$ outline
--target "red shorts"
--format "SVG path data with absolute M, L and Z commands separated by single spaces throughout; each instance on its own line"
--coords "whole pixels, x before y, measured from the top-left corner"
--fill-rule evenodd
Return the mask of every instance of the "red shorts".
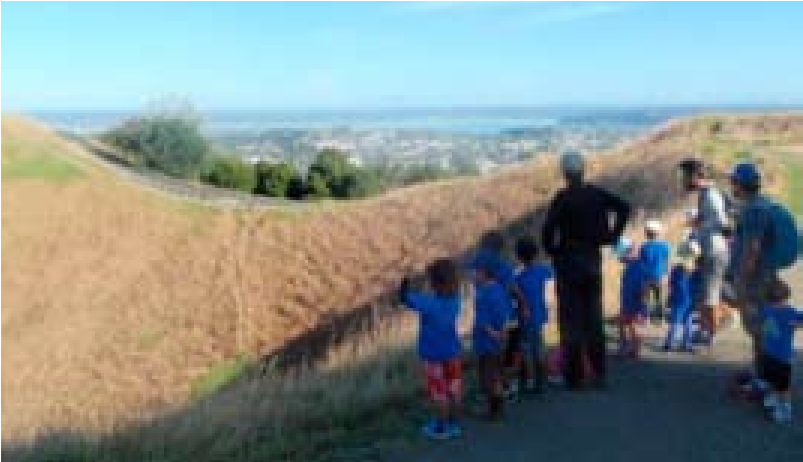
M 425 361 L 423 365 L 426 382 L 426 388 L 429 398 L 434 402 L 440 404 L 446 404 L 459 401 L 462 395 L 462 367 L 460 359 L 456 359 L 444 362 L 431 362 Z

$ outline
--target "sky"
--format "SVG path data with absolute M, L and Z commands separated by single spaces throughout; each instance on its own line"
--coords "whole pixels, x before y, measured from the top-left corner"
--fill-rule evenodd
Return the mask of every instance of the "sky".
M 166 96 L 183 96 L 201 109 L 281 109 L 577 105 L 803 104 L 803 26 L 803 3 L 519 2 L 281 2 L 77 3 L 3 2 L 0 29 L 0 106 L 4 110 L 81 109 L 132 109 Z

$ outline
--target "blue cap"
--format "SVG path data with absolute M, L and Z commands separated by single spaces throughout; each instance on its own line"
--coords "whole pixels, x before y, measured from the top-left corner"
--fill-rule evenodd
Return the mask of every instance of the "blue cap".
M 761 172 L 755 164 L 751 162 L 740 162 L 734 166 L 730 176 L 732 181 L 738 184 L 746 186 L 757 186 L 761 184 Z

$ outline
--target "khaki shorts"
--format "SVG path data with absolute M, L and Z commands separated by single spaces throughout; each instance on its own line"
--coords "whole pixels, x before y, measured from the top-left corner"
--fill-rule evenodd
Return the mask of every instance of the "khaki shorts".
M 702 309 L 718 306 L 720 304 L 724 277 L 727 265 L 727 259 L 719 256 L 702 257 L 699 263 L 700 275 L 700 285 L 697 292 L 697 305 Z
M 777 276 L 772 272 L 758 272 L 760 273 L 747 278 L 742 278 L 734 281 L 734 288 L 736 292 L 737 300 L 737 306 L 741 316 L 743 325 L 749 334 L 755 339 L 760 338 L 761 330 L 761 308 L 766 302 L 766 291 L 768 284 Z

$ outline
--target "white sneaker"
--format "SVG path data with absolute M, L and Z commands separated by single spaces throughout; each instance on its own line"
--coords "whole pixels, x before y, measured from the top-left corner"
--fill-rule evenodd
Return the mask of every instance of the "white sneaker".
M 791 422 L 792 418 L 792 408 L 791 403 L 785 402 L 779 402 L 772 410 L 770 414 L 771 419 L 776 422 L 781 423 L 786 423 Z
M 764 410 L 771 411 L 779 405 L 779 399 L 775 393 L 769 393 L 764 396 L 763 403 Z

